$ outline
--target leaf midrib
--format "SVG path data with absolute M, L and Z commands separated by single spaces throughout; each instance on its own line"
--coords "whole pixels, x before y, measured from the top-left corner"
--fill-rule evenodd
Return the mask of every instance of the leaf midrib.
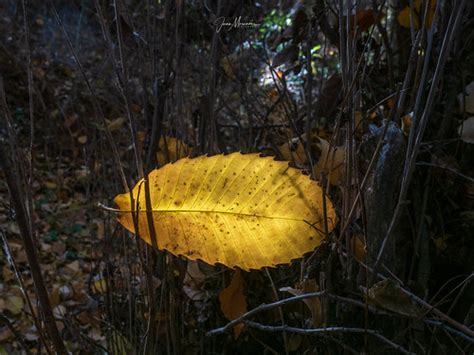
M 305 220 L 301 218 L 296 218 L 276 216 L 268 216 L 256 214 L 245 213 L 226 211 L 201 210 L 195 210 L 197 209 L 192 210 L 174 209 L 154 209 L 150 210 L 137 210 L 141 212 L 147 213 L 145 212 L 172 213 L 207 213 L 226 214 L 239 216 L 252 217 L 264 218 L 271 219 L 287 220 L 305 222 Z M 133 213 L 138 211 L 121 211 L 122 212 Z

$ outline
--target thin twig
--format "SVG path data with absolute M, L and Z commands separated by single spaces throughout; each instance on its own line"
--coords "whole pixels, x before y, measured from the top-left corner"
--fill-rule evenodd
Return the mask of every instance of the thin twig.
M 434 167 L 446 170 L 451 172 L 471 182 L 474 182 L 474 178 L 471 177 L 463 174 L 452 168 L 445 166 L 443 166 L 427 162 L 417 162 L 416 165 L 421 166 L 425 166 Z
M 208 336 L 212 336 L 224 333 L 233 328 L 237 324 L 244 322 L 244 320 L 260 312 L 278 307 L 291 303 L 310 298 L 315 298 L 320 297 L 327 292 L 317 292 L 304 294 L 288 298 L 275 302 L 267 304 L 263 304 L 247 312 L 238 318 L 231 321 L 224 326 L 210 331 L 205 334 Z
M 125 190 L 128 190 L 128 186 L 124 171 L 121 164 L 119 151 L 110 131 L 107 124 L 104 113 L 98 101 L 98 96 L 86 74 L 86 73 L 72 44 L 62 21 L 53 2 L 50 0 L 49 3 L 57 22 L 63 33 L 67 45 L 73 57 L 87 87 L 91 95 L 91 99 L 97 120 L 100 120 L 106 136 L 107 140 L 111 147 L 112 157 L 114 161 L 114 166 L 119 174 L 123 186 Z
M 21 177 L 16 176 L 10 162 L 10 158 L 7 154 L 4 146 L 0 143 L 0 166 L 2 169 L 7 183 L 12 203 L 16 213 L 16 220 L 19 227 L 22 242 L 27 258 L 33 280 L 45 326 L 53 347 L 58 354 L 66 354 L 67 350 L 63 342 L 55 321 L 44 280 L 42 274 L 36 248 L 30 228 L 30 217 L 26 211 L 23 198 L 17 181 L 21 181 Z
M 467 0 L 462 0 L 456 4 L 459 6 L 452 12 L 448 29 L 444 37 L 442 46 L 439 57 L 431 84 L 429 94 L 420 121 L 413 148 L 408 150 L 406 158 L 406 162 L 398 201 L 391 221 L 381 246 L 378 252 L 377 258 L 373 267 L 375 272 L 381 260 L 386 246 L 397 223 L 406 199 L 411 178 L 413 174 L 416 159 L 426 126 L 431 115 L 434 105 L 435 96 L 437 96 L 438 87 L 453 40 L 453 36 L 457 31 L 461 16 Z
M 0 313 L 0 322 L 7 326 L 16 338 L 27 355 L 32 353 L 29 351 L 21 334 L 16 330 L 14 326 L 6 316 L 2 313 Z
M 34 309 L 29 296 L 25 287 L 21 273 L 19 271 L 12 253 L 11 252 L 7 239 L 3 230 L 0 230 L 2 248 L 5 255 L 6 259 L 12 270 L 19 284 L 22 293 L 25 300 L 34 323 L 38 332 L 39 338 L 45 347 L 46 351 L 51 354 L 49 347 L 39 320 Z
M 369 334 L 377 338 L 383 342 L 389 345 L 395 349 L 405 354 L 416 354 L 407 350 L 403 347 L 393 342 L 375 330 L 362 328 L 340 327 L 311 328 L 307 329 L 303 328 L 292 327 L 284 325 L 282 326 L 277 326 L 263 325 L 259 323 L 248 321 L 243 322 L 249 326 L 261 330 L 271 332 L 279 332 L 284 331 L 294 333 L 310 335 L 323 335 L 329 333 L 346 333 Z

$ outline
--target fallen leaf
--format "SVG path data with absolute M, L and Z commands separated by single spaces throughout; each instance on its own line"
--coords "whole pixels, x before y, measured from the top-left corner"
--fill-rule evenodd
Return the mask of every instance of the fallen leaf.
M 8 295 L 5 301 L 5 309 L 10 312 L 14 315 L 16 315 L 20 314 L 23 308 L 24 302 L 22 297 L 15 295 Z
M 358 261 L 362 262 L 365 260 L 366 250 L 366 246 L 363 240 L 364 240 L 364 236 L 362 235 L 357 235 L 353 237 L 355 241 L 354 252 L 355 257 Z
M 97 294 L 102 294 L 106 293 L 107 289 L 107 280 L 106 278 L 99 275 L 100 277 L 94 280 L 92 287 L 93 291 Z
M 6 283 L 12 280 L 14 276 L 14 274 L 10 267 L 7 265 L 3 265 L 2 270 L 2 274 L 3 282 L 7 282 Z
M 355 34 L 359 34 L 368 30 L 371 26 L 375 24 L 383 18 L 385 14 L 379 11 L 377 17 L 372 9 L 368 9 L 362 10 L 357 11 L 355 15 L 351 15 L 350 20 L 350 34 L 353 38 Z M 343 17 L 344 25 L 347 20 L 346 16 Z
M 51 306 L 52 307 L 54 308 L 55 307 L 60 303 L 61 299 L 59 291 L 60 287 L 56 285 L 55 284 L 49 294 L 49 299 Z
M 182 255 L 192 260 L 200 259 L 212 264 L 220 263 L 230 267 L 237 267 L 246 270 L 288 263 L 319 246 L 323 238 L 323 198 L 321 189 L 318 184 L 296 169 L 289 167 L 287 162 L 276 161 L 269 157 L 261 157 L 257 154 L 246 154 L 234 153 L 229 155 L 203 156 L 196 158 L 185 158 L 151 172 L 146 180 L 139 181 L 132 191 L 134 203 L 131 207 L 129 193 L 117 195 L 114 200 L 120 210 L 117 220 L 131 232 L 135 232 L 132 214 L 138 214 L 139 237 L 153 246 L 147 219 L 145 188 L 144 184 L 149 183 L 155 235 L 160 236 L 156 242 L 159 249 L 165 249 L 176 255 Z M 333 230 L 336 220 L 336 214 L 329 200 L 326 205 L 328 230 Z M 133 213 L 131 208 L 138 209 L 138 213 Z
M 60 304 L 60 305 L 57 306 L 53 308 L 53 314 L 56 319 L 63 319 L 66 314 L 67 311 L 65 306 Z
M 421 21 L 421 16 L 424 11 L 424 6 L 422 9 L 423 0 L 415 0 L 413 3 L 413 8 L 410 7 L 410 4 L 401 10 L 398 16 L 398 21 L 401 26 L 407 28 L 411 28 L 412 23 L 410 18 L 412 18 L 413 24 L 414 29 L 419 30 Z M 430 0 L 427 16 L 426 25 L 426 29 L 431 27 L 437 4 L 436 0 Z
M 107 120 L 107 128 L 112 132 L 120 129 L 126 121 L 127 120 L 123 117 L 118 117 L 118 118 L 112 121 Z
M 39 337 L 36 326 L 35 325 L 31 325 L 33 326 L 29 327 L 24 336 L 27 341 L 35 341 L 39 339 Z
M 89 138 L 85 135 L 81 135 L 83 136 L 79 136 L 77 139 L 80 144 L 84 144 L 87 143 L 88 139 Z
M 110 338 L 111 350 L 113 350 L 113 354 L 122 355 L 126 355 L 130 354 L 132 349 L 132 345 L 130 342 L 122 333 L 115 329 L 112 329 L 112 333 Z
M 467 143 L 474 144 L 474 116 L 465 120 L 460 127 L 458 131 L 462 140 Z
M 302 135 L 301 139 L 297 137 L 292 139 L 285 143 L 279 146 L 278 147 L 279 152 L 282 159 L 287 160 L 293 163 L 297 168 L 303 168 L 308 162 L 307 156 L 305 150 L 305 135 Z
M 280 291 L 289 293 L 295 296 L 308 293 L 318 292 L 319 288 L 314 279 L 306 280 L 301 283 L 296 285 L 296 288 L 286 287 L 280 288 Z M 312 316 L 313 327 L 318 327 L 322 325 L 322 320 L 321 301 L 319 297 L 309 298 L 303 299 L 303 301 L 310 311 Z
M 224 314 L 228 320 L 233 320 L 238 318 L 247 312 L 247 305 L 246 298 L 244 292 L 244 287 L 241 272 L 238 268 L 234 274 L 231 282 L 228 287 L 221 291 L 219 295 L 219 300 L 221 305 L 221 309 Z M 243 329 L 244 324 L 238 324 L 234 326 L 234 337 L 237 339 Z
M 368 9 L 364 10 L 361 10 L 357 11 L 355 17 L 355 26 L 358 27 L 361 32 L 368 30 L 371 26 L 375 24 L 382 19 L 385 15 L 385 14 L 380 12 L 376 15 L 372 9 Z M 352 19 L 351 24 L 354 20 L 354 19 Z
M 70 285 L 61 285 L 63 286 L 59 287 L 58 294 L 59 292 L 60 299 L 64 301 L 69 300 L 73 297 L 74 293 L 74 291 Z M 53 304 L 52 306 L 54 307 Z
M 314 167 L 314 175 L 316 179 L 320 179 L 321 173 L 325 173 L 327 181 L 332 185 L 341 185 L 344 180 L 344 168 L 345 152 L 344 147 L 330 147 L 330 143 L 320 137 L 319 142 L 319 147 L 321 151 L 321 156 L 317 163 Z
M 290 333 L 288 344 L 288 351 L 293 352 L 297 351 L 298 349 L 301 345 L 303 341 L 303 339 L 302 335 L 296 333 L 292 333 L 291 335 Z
M 409 317 L 420 317 L 423 313 L 422 309 L 413 302 L 408 295 L 401 291 L 399 285 L 394 281 L 390 279 L 386 279 L 375 284 L 366 291 L 366 296 L 369 302 L 386 310 Z
M 80 265 L 78 260 L 76 260 L 70 263 L 65 266 L 65 270 L 70 274 L 77 274 L 80 270 Z
M 44 185 L 45 185 L 46 188 L 52 190 L 57 188 L 57 184 L 55 182 L 51 181 L 45 181 Z
M 101 341 L 105 340 L 105 338 L 102 333 L 100 328 L 93 328 L 89 330 L 88 335 L 89 337 L 95 341 Z
M 160 138 L 159 145 L 157 152 L 157 160 L 160 166 L 162 166 L 168 163 L 173 162 L 188 155 L 190 151 L 189 147 L 182 141 L 176 138 L 167 136 Z
M 203 288 L 206 276 L 200 269 L 197 261 L 188 261 L 186 273 L 183 282 L 183 290 L 186 295 L 193 301 L 201 301 L 207 299 L 209 296 L 207 292 Z
M 436 248 L 437 255 L 441 254 L 444 250 L 445 251 L 448 246 L 447 239 L 448 241 L 448 236 L 444 235 L 440 235 L 432 238 L 434 244 Z
M 413 121 L 413 112 L 410 112 L 402 117 L 401 120 L 402 131 L 405 136 L 408 136 L 410 131 L 411 126 Z
M 457 97 L 459 104 L 459 109 L 461 113 L 465 112 L 470 114 L 474 114 L 474 82 L 473 80 L 470 84 L 465 87 L 465 93 L 460 93 Z
M 233 55 L 228 55 L 224 57 L 220 60 L 220 65 L 226 75 L 230 80 L 234 80 L 236 78 L 234 68 L 236 67 L 238 58 L 235 54 L 231 54 Z
M 12 337 L 13 337 L 13 332 L 9 329 L 11 328 L 6 327 L 2 327 L 1 329 L 0 327 L 0 343 L 2 343 L 8 340 Z M 6 354 L 8 354 L 7 352 Z

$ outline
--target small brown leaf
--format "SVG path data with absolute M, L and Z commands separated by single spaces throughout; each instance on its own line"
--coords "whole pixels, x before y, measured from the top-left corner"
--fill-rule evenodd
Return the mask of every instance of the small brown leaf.
M 409 135 L 410 130 L 413 120 L 413 112 L 410 112 L 402 117 L 401 120 L 402 130 L 404 135 L 407 136 Z
M 79 273 L 80 269 L 80 265 L 78 260 L 76 260 L 66 265 L 65 266 L 64 268 L 67 273 L 72 275 L 75 274 Z
M 241 316 L 247 312 L 247 304 L 245 296 L 243 290 L 243 282 L 241 272 L 238 268 L 235 272 L 231 282 L 228 287 L 221 291 L 219 298 L 222 311 L 228 320 L 233 320 Z M 239 324 L 234 327 L 234 334 L 235 338 L 238 338 L 244 326 L 243 324 Z
M 77 138 L 77 139 L 80 144 L 84 144 L 87 143 L 88 137 L 86 135 L 82 135 Z
M 371 26 L 375 24 L 385 17 L 384 13 L 380 12 L 376 15 L 372 9 L 365 10 L 358 10 L 355 14 L 350 16 L 350 36 L 354 38 L 354 35 L 359 34 L 368 30 Z M 347 19 L 345 15 L 342 20 L 345 25 Z
M 322 325 L 322 321 L 321 300 L 317 296 L 312 298 L 307 298 L 303 299 L 303 301 L 310 311 L 312 316 L 313 327 L 318 327 Z M 320 290 L 314 279 L 312 280 L 306 280 L 301 283 L 296 285 L 296 288 L 286 287 L 280 289 L 280 291 L 289 293 L 295 296 L 308 293 L 317 292 Z
M 112 121 L 107 120 L 107 128 L 112 132 L 117 130 L 121 128 L 126 121 L 127 120 L 123 117 L 118 117 L 118 118 Z
M 359 31 L 363 32 L 368 30 L 371 26 L 375 24 L 382 19 L 385 15 L 384 13 L 378 13 L 376 17 L 376 15 L 372 9 L 367 9 L 369 10 L 363 10 L 357 11 L 356 15 L 355 16 L 355 26 L 358 27 Z M 356 29 L 352 29 L 353 31 Z M 350 22 L 353 22 L 353 18 L 352 21 Z
M 49 297 L 50 303 L 53 308 L 57 306 L 60 302 L 61 300 L 59 290 L 60 287 L 58 285 L 54 285 L 52 290 L 49 295 Z
M 413 303 L 411 299 L 405 293 L 401 291 L 399 285 L 390 279 L 386 279 L 375 284 L 367 290 L 366 295 L 369 302 L 377 306 L 390 311 L 396 313 L 409 317 L 417 317 L 422 315 L 422 309 Z
M 237 57 L 234 55 L 230 55 L 223 57 L 220 61 L 220 65 L 224 72 L 227 76 L 229 79 L 234 80 L 236 77 L 234 68 L 236 68 L 238 64 L 237 61 Z
M 366 250 L 366 246 L 363 240 L 364 240 L 364 236 L 362 235 L 357 235 L 353 237 L 355 245 L 354 246 L 354 252 L 355 258 L 359 261 L 363 262 L 365 260 Z

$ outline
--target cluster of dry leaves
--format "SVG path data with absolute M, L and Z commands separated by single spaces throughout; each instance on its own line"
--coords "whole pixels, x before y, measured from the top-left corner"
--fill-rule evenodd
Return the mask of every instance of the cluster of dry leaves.
M 74 188 L 78 178 L 88 175 L 87 171 L 80 167 L 78 169 L 64 170 L 62 176 L 44 176 L 40 181 L 33 184 L 32 189 L 35 196 L 35 210 L 34 221 L 37 247 L 42 267 L 42 271 L 49 292 L 50 300 L 59 330 L 70 336 L 71 341 L 69 345 L 71 349 L 80 349 L 80 345 L 72 334 L 79 333 L 73 327 L 80 327 L 80 332 L 105 345 L 105 339 L 101 329 L 101 320 L 103 311 L 98 305 L 97 296 L 105 292 L 103 277 L 94 270 L 95 265 L 100 262 L 102 255 L 94 246 L 104 238 L 104 222 L 98 218 L 91 219 L 86 216 L 87 203 L 85 195 Z M 24 249 L 22 245 L 19 230 L 8 207 L 6 188 L 2 183 L 0 198 L 0 223 L 3 228 L 3 254 L 8 257 L 1 259 L 2 279 L 0 285 L 0 312 L 5 315 L 18 334 L 16 336 L 10 327 L 3 324 L 0 330 L 0 354 L 18 352 L 24 345 L 32 352 L 39 352 L 39 348 L 31 345 L 39 346 L 39 335 L 31 314 L 38 316 L 38 304 Z M 17 336 L 23 340 L 23 345 Z

